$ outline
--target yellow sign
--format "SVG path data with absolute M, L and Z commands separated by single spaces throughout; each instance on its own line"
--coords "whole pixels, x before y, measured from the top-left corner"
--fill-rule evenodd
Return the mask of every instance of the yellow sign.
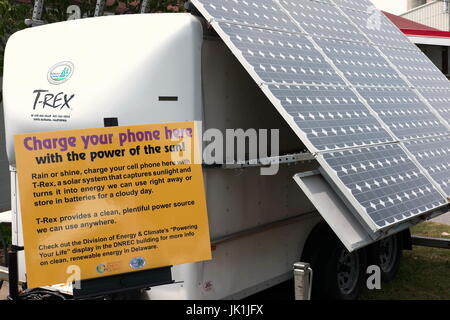
M 36 287 L 63 283 L 73 280 L 74 272 L 79 272 L 81 280 L 166 266 L 207 260 L 211 259 L 210 242 L 201 161 L 197 161 L 199 153 L 197 149 L 196 127 L 194 122 L 168 124 L 104 128 L 15 135 L 15 147 L 23 229 L 28 287 Z

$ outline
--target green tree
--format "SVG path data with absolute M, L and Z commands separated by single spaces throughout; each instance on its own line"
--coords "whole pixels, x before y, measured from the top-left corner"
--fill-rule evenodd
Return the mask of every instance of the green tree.
M 0 78 L 3 74 L 4 58 L 4 51 L 8 39 L 13 33 L 18 31 L 27 27 L 25 24 L 25 19 L 31 19 L 32 15 L 34 1 L 30 1 L 30 4 L 18 3 L 12 0 L 0 0 Z M 45 0 L 45 5 L 42 18 L 46 23 L 58 22 L 67 20 L 68 16 L 67 9 L 72 3 L 80 6 L 81 16 L 93 17 L 95 10 L 96 0 Z M 148 10 L 150 12 L 176 12 L 184 10 L 184 0 L 150 0 Z M 116 1 L 111 5 L 105 8 L 106 11 L 113 12 L 119 14 L 138 13 L 140 8 L 140 1 L 128 1 Z M 7 236 L 7 242 L 11 245 L 11 233 L 10 226 L 0 226 L 0 232 Z M 0 265 L 4 264 L 3 257 L 2 243 L 0 241 Z M 1 86 L 0 88 L 0 102 L 2 101 Z
M 45 7 L 43 17 L 44 20 L 49 23 L 63 21 L 68 18 L 67 9 L 71 4 L 75 4 L 79 6 L 81 10 L 81 16 L 93 17 L 97 0 L 45 0 Z M 149 13 L 164 12 L 178 12 L 184 10 L 184 0 L 150 0 L 149 2 L 148 9 Z M 116 14 L 126 14 L 139 13 L 140 9 L 141 1 L 131 0 L 115 0 L 113 1 L 106 1 L 110 4 L 105 9 L 105 11 L 112 12 L 116 12 Z
M 4 51 L 7 40 L 13 33 L 22 29 L 26 28 L 25 19 L 30 19 L 32 15 L 34 0 L 27 4 L 17 3 L 12 0 L 0 0 L 0 78 L 3 73 L 3 63 Z M 68 16 L 67 9 L 70 5 L 75 4 L 79 6 L 82 17 L 93 17 L 97 0 L 45 0 L 42 19 L 47 23 L 53 23 L 67 20 Z M 184 10 L 184 0 L 149 0 L 148 12 L 178 12 Z M 117 14 L 130 14 L 139 12 L 141 1 L 131 0 L 115 0 L 106 7 L 104 11 L 113 12 Z
M 14 2 L 10 0 L 0 0 L 0 77 L 3 73 L 3 63 L 4 51 L 6 44 L 7 40 L 11 34 L 22 29 L 26 27 L 24 20 L 31 16 L 32 8 L 30 5 L 24 4 L 19 4 Z

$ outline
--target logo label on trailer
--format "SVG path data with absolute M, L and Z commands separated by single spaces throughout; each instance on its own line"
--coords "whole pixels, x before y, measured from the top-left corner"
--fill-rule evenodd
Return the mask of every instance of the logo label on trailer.
M 134 257 L 130 262 L 130 267 L 133 269 L 139 269 L 144 267 L 146 263 L 146 260 L 144 258 L 140 257 Z
M 47 90 L 38 89 L 33 91 L 34 97 L 33 109 L 33 113 L 31 113 L 31 117 L 34 121 L 49 122 L 47 121 L 56 122 L 67 122 L 71 117 L 70 113 L 72 110 L 70 103 L 75 98 L 75 94 L 67 94 L 63 92 L 55 93 L 51 93 Z M 48 112 L 51 110 L 51 113 Z
M 56 85 L 58 85 L 64 83 L 70 79 L 73 74 L 74 70 L 74 66 L 73 63 L 66 61 L 57 64 L 51 67 L 49 71 L 47 76 L 49 83 Z

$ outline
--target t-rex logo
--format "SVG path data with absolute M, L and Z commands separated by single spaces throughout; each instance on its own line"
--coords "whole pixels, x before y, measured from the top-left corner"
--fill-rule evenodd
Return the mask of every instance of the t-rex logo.
M 33 109 L 34 110 L 39 107 L 42 107 L 42 109 L 48 108 L 57 109 L 61 110 L 65 108 L 71 110 L 70 103 L 75 96 L 75 94 L 69 95 L 62 92 L 55 94 L 49 93 L 49 90 L 36 90 L 33 92 L 35 95 L 35 99 Z

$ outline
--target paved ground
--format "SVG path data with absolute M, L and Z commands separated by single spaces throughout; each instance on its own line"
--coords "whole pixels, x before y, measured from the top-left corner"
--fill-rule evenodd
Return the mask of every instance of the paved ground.
M 445 224 L 446 224 L 450 225 L 450 212 L 444 215 L 442 215 L 432 220 L 434 222 Z
M 9 287 L 7 282 L 6 283 L 5 281 L 0 289 L 0 300 L 5 300 L 7 298 L 9 291 Z

